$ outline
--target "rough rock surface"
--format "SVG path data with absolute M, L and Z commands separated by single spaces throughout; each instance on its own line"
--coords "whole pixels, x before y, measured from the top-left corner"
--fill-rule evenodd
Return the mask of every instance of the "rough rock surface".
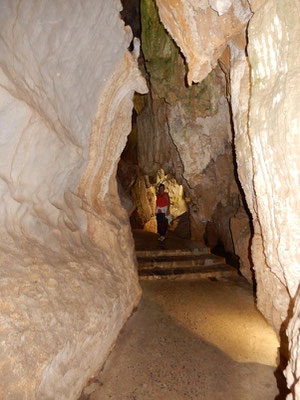
M 170 211 L 174 221 L 177 219 L 176 224 L 175 222 L 168 228 L 173 230 L 178 228 L 177 232 L 187 237 L 186 233 L 189 229 L 185 225 L 180 230 L 179 222 L 182 215 L 187 213 L 188 207 L 185 201 L 182 185 L 179 185 L 173 177 L 165 174 L 161 168 L 157 173 L 154 179 L 149 180 L 149 176 L 139 174 L 135 182 L 130 191 L 131 197 L 134 201 L 136 208 L 131 218 L 131 225 L 135 228 L 142 228 L 148 231 L 156 233 L 157 231 L 157 226 L 155 214 L 156 202 L 156 194 L 160 183 L 165 184 L 165 189 L 169 196 L 170 202 Z
M 242 206 L 238 211 L 230 220 L 230 228 L 232 240 L 234 248 L 234 253 L 239 255 L 240 272 L 241 272 L 243 276 L 247 278 L 248 282 L 252 284 L 254 279 L 253 263 L 251 253 L 251 240 L 253 232 L 249 223 L 249 215 Z
M 253 173 L 253 166 L 252 157 L 248 157 L 251 152 L 250 141 L 248 131 L 249 100 L 250 96 L 250 75 L 249 62 L 245 50 L 246 42 L 245 31 L 240 35 L 239 40 L 234 40 L 230 42 L 230 92 L 232 116 L 234 127 L 234 142 L 236 158 L 238 177 L 244 193 L 247 198 L 247 206 L 253 216 L 255 207 L 254 205 L 255 199 L 251 177 Z M 252 283 L 253 270 L 252 259 L 252 255 L 249 254 L 252 242 L 252 234 L 249 223 L 242 224 L 243 216 L 242 218 L 243 210 L 231 222 L 231 229 L 236 253 L 240 255 L 240 269 L 244 276 Z
M 244 49 L 237 41 L 230 44 L 231 54 L 231 70 L 230 72 L 231 86 L 232 111 L 235 130 L 235 145 L 239 179 L 243 188 L 247 201 L 248 206 L 253 218 L 254 235 L 251 242 L 251 258 L 254 263 L 255 277 L 258 287 L 258 305 L 265 316 L 271 322 L 278 332 L 286 316 L 289 300 L 285 287 L 271 272 L 270 268 L 266 265 L 262 239 L 261 226 L 258 216 L 258 199 L 255 187 L 253 183 L 257 166 L 255 165 L 253 140 L 249 131 L 249 126 L 250 90 L 250 75 L 249 62 Z M 271 297 L 271 293 L 277 294 Z M 257 27 L 257 32 L 261 29 Z M 244 242 L 248 239 L 245 237 Z
M 201 82 L 216 65 L 223 52 L 227 45 L 228 41 L 240 32 L 247 23 L 251 15 L 251 12 L 248 1 L 242 0 L 228 0 L 224 1 L 212 0 L 197 1 L 193 0 L 157 0 L 160 17 L 163 23 L 181 49 L 189 65 L 188 79 L 189 85 L 193 82 Z
M 167 129 L 168 124 L 166 108 L 166 104 L 163 98 L 161 100 L 158 96 L 154 96 L 149 93 L 146 97 L 145 102 L 145 107 L 137 118 L 138 142 L 138 163 L 143 173 L 150 176 L 155 176 L 158 170 L 162 169 L 167 173 L 171 173 L 174 171 L 182 171 L 182 163 L 172 139 Z
M 258 283 L 258 306 L 278 330 L 285 321 L 298 289 L 300 280 L 300 231 L 299 208 L 300 201 L 299 180 L 300 163 L 299 158 L 299 131 L 300 127 L 298 102 L 299 94 L 299 78 L 300 66 L 299 44 L 300 30 L 298 20 L 299 16 L 300 2 L 286 0 L 278 3 L 270 0 L 261 7 L 251 22 L 249 29 L 249 58 L 252 69 L 251 78 L 252 83 L 250 105 L 249 134 L 253 156 L 253 182 L 257 206 L 255 210 L 259 225 L 254 225 L 257 241 L 253 245 L 254 264 Z M 293 347 L 290 362 L 290 374 L 300 345 L 299 334 L 294 325 L 288 332 L 288 338 Z M 289 375 L 289 386 L 293 386 L 293 378 Z M 295 383 L 300 378 L 295 370 Z
M 298 206 L 300 198 L 299 187 L 299 112 L 296 99 L 298 92 L 299 78 L 299 25 L 296 21 L 299 15 L 295 11 L 295 3 L 291 1 L 283 1 L 279 3 L 270 0 L 258 12 L 250 23 L 249 32 L 249 54 L 252 71 L 251 77 L 252 83 L 250 105 L 249 135 L 251 143 L 254 172 L 253 176 L 257 207 L 256 211 L 261 231 L 262 248 L 253 254 L 260 260 L 256 267 L 258 275 L 263 268 L 264 264 L 274 277 L 279 291 L 283 291 L 282 287 L 287 289 L 291 297 L 295 296 L 299 284 L 300 274 L 299 264 L 300 258 L 299 248 L 300 230 Z M 273 291 L 269 291 L 268 285 L 261 285 L 259 299 L 265 297 L 272 298 L 281 314 L 282 319 L 285 319 L 289 299 Z M 262 301 L 260 306 L 263 310 L 264 305 Z M 296 2 L 299 11 L 300 2 Z
M 145 92 L 146 88 L 133 56 L 127 50 L 132 36 L 119 17 L 120 5 L 117 0 L 101 3 L 91 0 L 73 3 L 71 9 L 67 3 L 54 0 L 49 8 L 46 2 L 25 1 L 5 1 L 1 3 L 0 100 L 1 149 L 0 173 L 1 217 L 1 256 L 0 285 L 1 296 L 0 353 L 0 398 L 5 399 L 75 399 L 84 384 L 101 365 L 140 295 L 134 263 L 133 246 L 127 215 L 120 205 L 115 177 L 116 164 L 130 130 L 130 117 L 134 90 Z

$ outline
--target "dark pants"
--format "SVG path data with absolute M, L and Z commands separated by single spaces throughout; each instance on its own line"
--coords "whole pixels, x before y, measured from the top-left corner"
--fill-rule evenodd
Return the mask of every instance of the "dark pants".
M 158 213 L 160 214 L 156 214 L 157 224 L 157 228 L 158 232 L 161 236 L 165 236 L 168 226 L 168 221 L 165 217 L 165 214 L 163 213 Z

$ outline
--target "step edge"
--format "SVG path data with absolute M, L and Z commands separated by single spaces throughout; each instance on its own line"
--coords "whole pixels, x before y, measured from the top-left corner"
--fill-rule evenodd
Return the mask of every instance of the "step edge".
M 198 273 L 200 272 L 195 273 L 179 274 L 157 275 L 147 275 L 139 276 L 139 280 L 161 280 L 166 279 L 164 280 L 170 279 L 168 280 L 193 279 L 199 279 L 216 278 L 220 278 L 233 277 L 238 276 L 238 272 L 235 270 L 231 271 L 225 271 L 216 275 L 215 273 Z
M 200 271 L 191 272 L 195 266 L 187 267 L 186 266 L 187 273 L 208 273 L 212 272 L 214 273 L 231 271 L 238 272 L 235 268 L 229 265 L 225 264 L 216 264 L 214 265 L 207 265 L 202 267 Z M 171 270 L 175 271 L 177 269 L 181 269 L 178 267 L 179 268 L 174 267 L 168 268 L 161 268 L 157 267 L 152 269 L 146 268 L 140 268 L 138 271 L 139 274 L 145 272 L 150 274 L 152 270 L 153 271 L 152 273 L 153 275 L 157 274 L 156 271 L 159 272 L 166 270 Z M 177 273 L 173 275 L 181 275 Z M 185 273 L 184 271 L 183 274 Z

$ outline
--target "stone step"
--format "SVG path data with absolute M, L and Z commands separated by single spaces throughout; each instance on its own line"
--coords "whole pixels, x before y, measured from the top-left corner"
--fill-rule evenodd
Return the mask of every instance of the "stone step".
M 225 260 L 221 257 L 211 254 L 201 254 L 203 255 L 196 256 L 192 255 L 188 256 L 181 256 L 159 257 L 146 258 L 138 257 L 138 271 L 142 270 L 160 269 L 166 269 L 173 268 L 171 269 L 182 268 L 192 268 L 200 266 L 206 266 L 220 264 L 224 264 Z
M 192 279 L 213 278 L 215 279 L 220 278 L 236 276 L 238 271 L 234 268 L 226 264 L 214 264 L 216 265 L 193 267 L 191 268 L 187 266 L 180 268 L 162 268 L 144 269 L 139 271 L 139 278 L 143 280 L 168 279 Z
M 192 255 L 196 256 L 202 254 L 209 254 L 210 252 L 209 248 L 205 247 L 201 248 L 196 248 L 192 250 L 188 249 L 168 249 L 146 250 L 137 250 L 136 253 L 138 259 L 141 258 L 153 258 L 159 257 L 180 256 L 188 256 Z

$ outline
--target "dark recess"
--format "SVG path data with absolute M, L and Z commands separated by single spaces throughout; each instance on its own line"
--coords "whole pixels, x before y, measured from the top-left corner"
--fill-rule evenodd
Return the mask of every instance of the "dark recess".
M 140 7 L 140 0 L 121 0 L 122 5 L 123 9 L 120 14 L 121 14 L 121 17 L 125 23 L 125 25 L 129 25 L 131 27 L 133 34 L 134 37 L 140 38 L 141 34 L 141 28 Z M 131 42 L 129 49 L 131 52 L 133 49 L 133 43 Z

